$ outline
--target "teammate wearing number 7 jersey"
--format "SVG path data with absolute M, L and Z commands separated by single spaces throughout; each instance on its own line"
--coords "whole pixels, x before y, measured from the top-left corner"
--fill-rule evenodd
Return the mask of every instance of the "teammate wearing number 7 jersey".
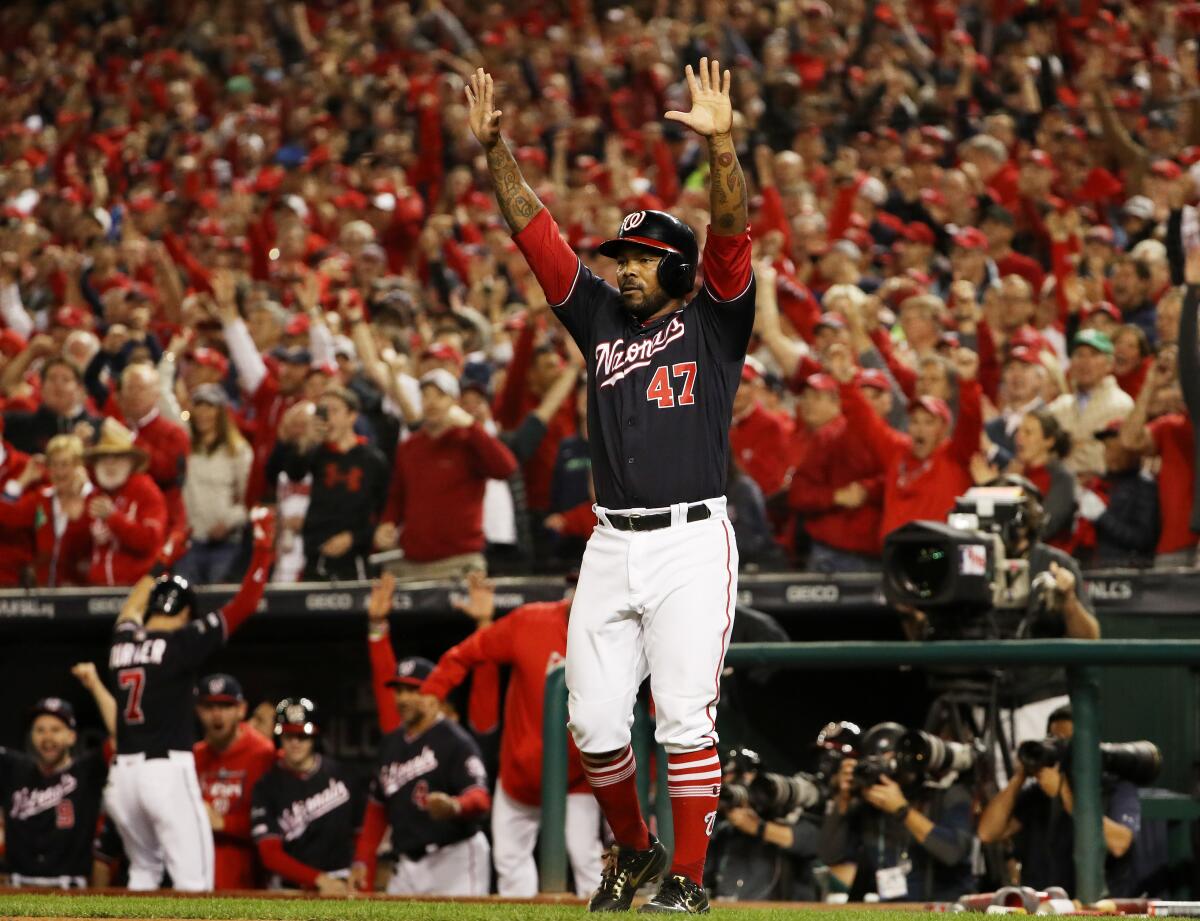
M 624 217 L 618 235 L 598 250 L 617 261 L 617 290 L 591 273 L 563 241 L 556 223 L 528 186 L 502 136 L 491 76 L 477 70 L 467 91 L 470 127 L 483 146 L 502 214 L 560 321 L 576 341 L 587 360 L 589 430 L 598 522 L 585 551 L 568 630 L 566 661 L 570 724 L 590 783 L 618 843 L 589 906 L 590 911 L 627 911 L 638 887 L 665 874 L 660 889 L 642 912 L 704 913 L 709 909 L 701 884 L 706 851 L 716 813 L 721 774 L 715 720 L 720 675 L 732 625 L 738 557 L 724 502 L 732 406 L 752 329 L 755 297 L 745 183 L 732 140 L 731 74 L 703 58 L 698 73 L 686 68 L 692 110 L 666 113 L 705 138 L 709 155 L 711 219 L 704 250 L 704 285 L 693 295 L 699 250 L 692 228 L 662 211 L 639 211 Z M 676 847 L 668 872 L 664 847 L 649 835 L 638 805 L 630 740 L 634 698 L 648 673 L 656 706 L 656 738 L 668 752 L 668 786 Z
M 109 671 L 119 705 L 117 724 L 117 756 L 104 797 L 106 811 L 116 826 L 129 861 L 129 889 L 157 890 L 165 868 L 176 890 L 210 891 L 214 884 L 214 850 L 212 830 L 200 790 L 193 753 L 194 733 L 193 704 L 198 669 L 258 607 L 273 558 L 274 518 L 266 509 L 256 509 L 251 516 L 254 523 L 254 546 L 249 568 L 238 593 L 223 609 L 201 616 L 196 610 L 196 595 L 186 580 L 177 577 L 143 578 L 135 585 L 116 622 L 109 654 Z

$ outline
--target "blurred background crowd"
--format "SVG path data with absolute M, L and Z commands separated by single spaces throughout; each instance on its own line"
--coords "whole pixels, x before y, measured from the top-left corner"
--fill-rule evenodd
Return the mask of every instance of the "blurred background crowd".
M 496 76 L 503 123 L 524 172 L 589 268 L 611 278 L 612 264 L 594 252 L 630 210 L 664 208 L 704 232 L 708 198 L 704 150 L 661 114 L 686 102 L 683 65 L 711 54 L 734 69 L 735 139 L 749 178 L 759 289 L 757 333 L 734 408 L 729 496 L 744 566 L 829 571 L 877 568 L 883 534 L 912 519 L 941 519 L 966 487 L 1019 472 L 1044 492 L 1046 539 L 1092 566 L 1192 566 L 1194 451 L 1185 385 L 1196 362 L 1194 309 L 1180 285 L 1200 278 L 1173 240 L 1200 235 L 1185 206 L 1200 197 L 1200 5 L 1170 2 L 875 0 L 560 2 L 166 0 L 69 0 L 0 8 L 0 586 L 130 585 L 168 548 L 200 582 L 237 580 L 250 504 L 276 503 L 283 525 L 275 580 L 363 578 L 374 553 L 405 579 L 569 568 L 593 525 L 581 357 L 563 334 L 497 212 L 480 150 L 465 127 L 464 76 L 483 64 Z

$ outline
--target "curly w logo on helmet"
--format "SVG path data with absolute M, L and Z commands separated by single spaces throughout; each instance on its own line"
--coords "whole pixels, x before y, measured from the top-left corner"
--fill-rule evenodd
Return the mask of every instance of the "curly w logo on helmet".
M 646 216 L 646 211 L 642 211 L 634 212 L 628 215 L 623 219 L 620 230 L 621 233 L 626 233 L 642 224 Z

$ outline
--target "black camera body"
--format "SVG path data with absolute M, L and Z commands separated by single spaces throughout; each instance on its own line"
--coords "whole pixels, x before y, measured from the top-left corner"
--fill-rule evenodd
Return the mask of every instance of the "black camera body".
M 928 780 L 941 780 L 952 772 L 964 774 L 974 769 L 980 753 L 979 749 L 967 744 L 943 739 L 922 730 L 906 730 L 897 740 L 893 750 L 868 755 L 855 763 L 852 791 L 859 792 L 880 782 L 886 776 L 904 787 L 910 787 Z
M 1161 769 L 1162 761 L 1161 751 L 1151 742 L 1143 741 L 1100 744 L 1101 768 L 1104 773 L 1140 786 L 1148 785 L 1156 779 Z M 1066 772 L 1070 768 L 1071 740 L 1059 737 L 1049 737 L 1042 740 L 1029 740 L 1018 745 L 1017 757 L 1027 776 L 1034 776 L 1042 768 L 1059 767 Z
M 958 622 L 990 610 L 1025 611 L 1032 595 L 1043 597 L 1053 588 L 1053 581 L 1040 578 L 1031 583 L 1028 560 L 1015 551 L 1030 528 L 1026 496 L 1019 486 L 974 487 L 956 500 L 956 507 L 946 521 L 913 521 L 895 530 L 885 538 L 882 559 L 884 596 L 890 605 L 920 608 L 932 615 L 952 613 Z

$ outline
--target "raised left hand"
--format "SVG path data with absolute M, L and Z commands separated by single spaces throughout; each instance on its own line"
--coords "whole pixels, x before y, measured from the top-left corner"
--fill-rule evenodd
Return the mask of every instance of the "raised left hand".
M 689 112 L 669 111 L 664 115 L 666 119 L 680 122 L 702 136 L 707 137 L 729 133 L 732 126 L 732 104 L 730 96 L 731 74 L 727 69 L 723 75 L 718 61 L 703 57 L 700 62 L 698 79 L 690 64 L 684 69 L 692 97 L 692 107 Z
M 883 776 L 878 784 L 868 788 L 864 792 L 865 799 L 873 806 L 883 812 L 891 814 L 896 812 L 908 804 L 906 799 L 900 787 L 891 777 Z

